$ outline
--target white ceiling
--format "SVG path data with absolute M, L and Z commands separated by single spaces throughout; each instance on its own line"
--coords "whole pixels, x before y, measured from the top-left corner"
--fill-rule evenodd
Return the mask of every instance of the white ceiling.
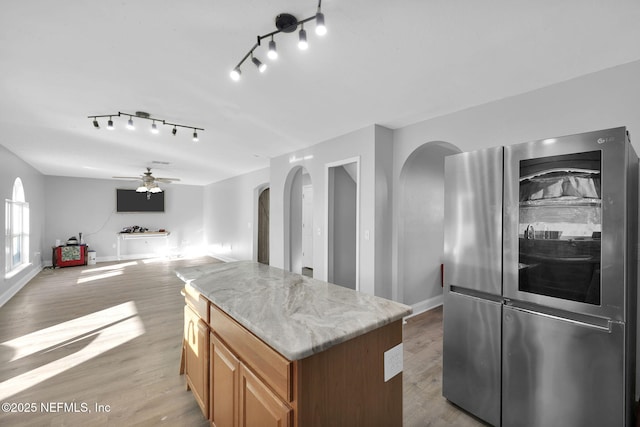
M 268 166 L 270 157 L 287 153 L 372 124 L 381 124 L 392 129 L 640 59 L 640 2 L 636 0 L 587 1 L 583 0 L 441 0 L 351 1 L 325 0 L 322 5 L 329 34 L 321 38 L 315 35 L 312 25 L 307 25 L 310 48 L 303 53 L 297 50 L 297 33 L 276 35 L 280 57 L 274 64 L 266 59 L 266 41 L 255 54 L 271 66 L 263 75 L 247 60 L 240 83 L 231 81 L 229 73 L 261 35 L 275 30 L 274 16 L 287 11 L 300 19 L 315 15 L 316 0 L 121 0 L 116 2 L 76 0 L 3 0 L 0 16 L 0 143 L 46 175 L 109 178 L 114 175 L 138 176 L 150 165 L 156 176 L 180 177 L 185 184 L 203 185 Z M 189 129 L 179 129 L 175 137 L 165 125 L 160 136 L 147 132 L 150 122 L 137 120 L 137 131 L 123 129 L 127 118 L 115 119 L 117 130 L 95 129 L 87 116 L 142 111 L 167 121 L 204 128 L 197 143 L 192 142 Z

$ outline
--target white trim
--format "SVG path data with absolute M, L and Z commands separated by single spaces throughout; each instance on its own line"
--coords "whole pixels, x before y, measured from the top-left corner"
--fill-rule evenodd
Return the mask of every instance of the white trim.
M 443 305 L 443 295 L 439 295 L 434 297 L 427 299 L 412 305 L 413 313 L 405 317 L 405 320 L 425 312 L 433 309 L 439 306 Z
M 224 262 L 231 262 L 240 261 L 236 259 L 222 254 L 217 254 L 214 252 L 208 252 L 206 255 L 217 259 Z
M 18 292 L 43 269 L 42 263 L 41 265 L 37 266 L 34 268 L 11 287 L 2 294 L 0 296 L 0 308 L 7 302 Z
M 352 163 L 356 163 L 356 252 L 356 277 L 355 290 L 360 291 L 360 202 L 361 182 L 360 171 L 361 167 L 360 162 L 360 156 L 356 156 L 338 161 L 325 164 L 325 196 L 324 235 L 324 277 L 327 282 L 329 281 L 329 195 L 330 191 L 329 184 L 329 171 L 331 167 L 341 166 Z

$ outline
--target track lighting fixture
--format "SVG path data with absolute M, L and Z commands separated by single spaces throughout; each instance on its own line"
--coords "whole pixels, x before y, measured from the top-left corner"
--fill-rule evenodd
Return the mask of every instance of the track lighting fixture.
M 301 28 L 301 29 L 299 33 L 299 40 L 298 45 L 299 49 L 304 50 L 306 50 L 308 47 L 307 39 L 303 24 L 302 23 Z
M 253 58 L 253 54 L 250 56 L 252 57 L 252 61 L 256 66 L 261 73 L 265 71 L 267 67 L 266 64 L 263 63 L 258 59 L 254 57 Z
M 109 118 L 107 126 L 107 129 L 112 130 L 114 129 L 113 117 L 129 116 L 127 123 L 127 128 L 133 130 L 135 129 L 132 117 L 134 117 L 141 119 L 152 120 L 151 132 L 155 134 L 159 133 L 158 123 L 173 127 L 172 134 L 176 135 L 177 131 L 177 127 L 181 127 L 191 129 L 193 129 L 193 137 L 194 141 L 198 140 L 197 131 L 204 131 L 204 129 L 197 127 L 168 122 L 162 119 L 151 117 L 149 113 L 139 111 L 134 114 L 119 112 L 117 114 L 97 115 L 88 116 L 88 118 L 93 119 L 92 123 L 96 130 L 100 128 L 98 120 L 100 118 Z
M 268 54 L 267 54 L 270 59 L 274 60 L 278 58 L 278 53 L 276 49 L 276 44 L 274 40 L 272 35 L 270 42 L 269 43 L 269 47 Z
M 240 79 L 241 75 L 241 71 L 239 67 L 236 67 L 235 69 L 231 71 L 230 75 L 232 80 L 237 81 Z
M 260 46 L 263 39 L 267 38 L 271 39 L 268 44 L 268 51 L 267 56 L 271 59 L 276 59 L 278 56 L 274 35 L 281 33 L 290 33 L 295 32 L 299 25 L 301 26 L 298 36 L 298 47 L 302 50 L 306 50 L 308 46 L 306 30 L 304 28 L 304 23 L 315 20 L 316 26 L 316 34 L 321 36 L 326 34 L 327 30 L 325 24 L 325 19 L 324 15 L 321 11 L 321 0 L 319 0 L 316 14 L 312 16 L 299 21 L 295 16 L 287 13 L 282 13 L 276 17 L 275 22 L 277 30 L 257 37 L 257 42 L 242 59 L 230 73 L 230 76 L 233 81 L 239 81 L 241 77 L 241 66 L 250 56 L 252 62 L 258 67 L 259 72 L 264 72 L 266 65 L 254 57 L 253 53 L 258 46 Z
M 316 25 L 315 30 L 316 34 L 320 36 L 324 36 L 325 35 L 327 31 L 326 27 L 324 23 L 324 14 L 320 11 L 319 7 L 318 10 L 316 14 Z

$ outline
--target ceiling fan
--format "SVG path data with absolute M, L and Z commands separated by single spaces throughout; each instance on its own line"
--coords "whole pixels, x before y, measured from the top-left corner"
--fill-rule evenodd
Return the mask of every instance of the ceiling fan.
M 151 172 L 151 168 L 147 167 L 147 171 L 141 175 L 137 177 L 114 176 L 111 178 L 120 179 L 137 180 L 141 180 L 142 184 L 136 189 L 137 192 L 158 193 L 164 191 L 156 183 L 171 183 L 175 181 L 181 181 L 177 178 L 154 177 Z

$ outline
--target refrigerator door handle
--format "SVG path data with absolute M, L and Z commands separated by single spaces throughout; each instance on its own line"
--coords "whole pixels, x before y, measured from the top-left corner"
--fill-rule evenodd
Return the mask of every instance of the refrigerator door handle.
M 594 329 L 603 332 L 612 333 L 612 323 L 610 319 L 605 319 L 582 315 L 578 319 L 575 313 L 566 313 L 551 309 L 547 309 L 543 307 L 530 307 L 513 301 L 505 300 L 505 305 L 515 310 L 538 316 L 570 323 L 579 326 Z

